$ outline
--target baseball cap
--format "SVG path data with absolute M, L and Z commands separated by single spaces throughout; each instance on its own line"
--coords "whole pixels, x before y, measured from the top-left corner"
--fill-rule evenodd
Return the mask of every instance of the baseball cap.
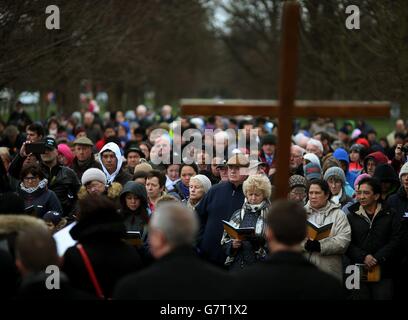
M 55 139 L 51 137 L 47 137 L 44 139 L 45 147 L 46 148 L 50 150 L 53 150 L 57 148 L 57 143 Z

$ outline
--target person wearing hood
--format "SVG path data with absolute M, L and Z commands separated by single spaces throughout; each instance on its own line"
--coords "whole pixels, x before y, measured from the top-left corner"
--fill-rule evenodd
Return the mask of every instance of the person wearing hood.
M 133 181 L 128 181 L 124 186 L 122 191 L 120 195 L 120 202 L 121 206 L 120 213 L 123 217 L 124 221 L 127 231 L 136 231 L 141 233 L 143 239 L 145 239 L 147 235 L 147 226 L 149 222 L 151 213 L 149 207 L 148 203 L 147 192 L 145 186 Z
M 141 257 L 144 264 L 147 265 L 153 261 L 149 251 L 149 246 L 147 242 L 148 230 L 148 225 L 151 215 L 151 211 L 149 207 L 147 193 L 145 186 L 134 181 L 130 181 L 125 184 L 120 195 L 120 201 L 121 209 L 118 211 L 123 218 L 127 231 L 139 232 L 141 236 L 142 242 L 141 244 L 136 246 L 137 251 Z
M 99 160 L 102 165 L 102 169 L 105 174 L 107 178 L 107 183 L 108 185 L 114 182 L 118 182 L 122 185 L 131 180 L 132 180 L 132 176 L 127 172 L 122 169 L 123 160 L 119 146 L 115 143 L 111 142 L 104 145 L 99 154 Z
M 373 177 L 374 173 L 376 166 L 377 166 L 381 164 L 386 164 L 390 161 L 389 160 L 382 152 L 379 151 L 371 153 L 364 158 L 363 169 L 362 173 L 366 173 Z
M 349 164 L 350 162 L 349 155 L 346 150 L 342 148 L 337 148 L 333 154 L 333 157 L 339 161 L 344 172 L 346 179 L 346 180 L 350 186 L 353 186 L 355 180 L 358 175 L 357 173 L 349 171 Z M 349 193 L 348 195 L 350 196 L 353 195 Z
M 90 195 L 86 198 L 79 201 L 80 211 L 78 218 L 78 222 L 70 231 L 71 236 L 79 244 L 70 248 L 64 253 L 62 270 L 69 278 L 73 287 L 95 295 L 101 299 L 112 297 L 112 293 L 117 281 L 126 275 L 139 270 L 142 265 L 141 259 L 136 249 L 122 240 L 126 232 L 126 228 L 122 218 L 117 212 L 114 203 L 106 197 L 98 195 Z M 88 259 L 93 271 L 86 267 L 85 261 Z M 90 280 L 93 272 L 95 281 Z
M 335 204 L 329 200 L 331 196 L 330 188 L 326 181 L 322 180 L 312 180 L 309 185 L 308 192 L 309 200 L 305 207 L 308 215 L 307 220 L 320 227 L 333 223 L 329 237 L 320 240 L 308 239 L 304 242 L 304 249 L 307 253 L 306 256 L 308 260 L 316 265 L 322 270 L 336 277 L 341 281 L 343 276 L 342 263 L 342 257 L 347 249 L 351 239 L 351 228 L 346 216 L 340 208 L 340 204 Z
M 54 192 L 47 188 L 48 181 L 45 177 L 39 165 L 29 165 L 21 170 L 21 182 L 18 189 L 18 193 L 24 200 L 25 211 L 29 214 L 34 213 L 35 216 L 42 218 L 47 211 L 55 211 L 61 213 L 63 212 L 60 202 Z
M 342 169 L 338 167 L 331 167 L 326 171 L 324 175 L 324 180 L 328 183 L 332 195 L 330 201 L 336 204 L 340 204 L 342 207 L 352 201 L 352 198 L 348 196 L 345 190 L 346 179 L 344 173 Z
M 382 201 L 387 201 L 388 197 L 396 193 L 400 186 L 400 182 L 397 174 L 391 165 L 387 164 L 382 164 L 377 166 L 374 173 L 373 178 L 375 178 L 380 182 L 381 186 L 381 197 Z

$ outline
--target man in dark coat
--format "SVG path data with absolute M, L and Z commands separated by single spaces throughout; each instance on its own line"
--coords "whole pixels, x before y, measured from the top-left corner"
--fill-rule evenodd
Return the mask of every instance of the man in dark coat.
M 74 141 L 74 149 L 75 157 L 73 161 L 72 168 L 75 172 L 79 180 L 81 180 L 83 173 L 90 168 L 97 168 L 102 170 L 101 164 L 95 160 L 93 153 L 93 148 L 94 144 L 89 138 L 85 137 L 80 137 Z
M 378 181 L 373 178 L 364 178 L 358 183 L 357 196 L 357 203 L 349 207 L 349 214 L 347 217 L 349 221 L 351 229 L 351 241 L 347 251 L 347 255 L 352 264 L 364 264 L 368 269 L 380 268 L 381 277 L 379 282 L 361 282 L 360 289 L 353 292 L 354 298 L 359 299 L 392 299 L 393 293 L 393 285 L 392 276 L 394 272 L 397 251 L 401 236 L 401 216 L 380 203 L 381 187 Z
M 169 300 L 212 300 L 225 299 L 227 292 L 225 284 L 227 274 L 202 260 L 195 254 L 192 247 L 198 227 L 198 222 L 194 213 L 183 205 L 176 203 L 169 203 L 158 207 L 150 220 L 149 239 L 151 253 L 158 260 L 150 267 L 136 274 L 126 277 L 120 281 L 115 290 L 114 299 Z
M 247 177 L 247 169 L 250 163 L 243 154 L 236 154 L 227 161 L 228 169 L 229 181 L 218 184 L 212 187 L 197 206 L 196 211 L 200 220 L 200 229 L 198 237 L 197 246 L 202 256 L 212 262 L 223 267 L 226 257 L 221 246 L 221 240 L 223 233 L 223 225 L 222 220 L 229 221 L 234 212 L 242 208 L 245 198 L 242 188 L 243 183 Z
M 300 204 L 292 201 L 282 200 L 273 203 L 266 217 L 266 238 L 271 254 L 269 259 L 250 267 L 239 273 L 235 274 L 235 299 L 273 300 L 321 300 L 344 299 L 345 297 L 342 287 L 339 281 L 330 275 L 320 270 L 314 265 L 306 260 L 300 251 L 300 243 L 306 238 L 306 212 Z
M 113 289 L 119 279 L 130 273 L 137 271 L 142 267 L 141 259 L 135 248 L 126 243 L 122 240 L 125 236 L 126 230 L 122 217 L 116 212 L 115 204 L 105 196 L 98 195 L 91 196 L 79 201 L 80 213 L 78 217 L 78 223 L 71 229 L 70 233 L 73 239 L 78 241 L 82 246 L 89 259 L 100 287 L 105 298 L 111 298 Z M 67 275 L 72 285 L 76 288 L 92 294 L 96 294 L 96 289 L 90 279 L 90 275 L 86 267 L 78 247 L 74 245 L 65 252 L 64 259 L 63 270 Z

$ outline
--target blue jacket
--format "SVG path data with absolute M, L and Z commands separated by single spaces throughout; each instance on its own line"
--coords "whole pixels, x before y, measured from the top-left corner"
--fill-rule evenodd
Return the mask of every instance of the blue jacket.
M 241 185 L 237 187 L 230 182 L 223 182 L 212 187 L 209 191 L 196 207 L 196 211 L 200 221 L 200 228 L 197 245 L 201 255 L 210 261 L 222 266 L 223 266 L 226 256 L 221 247 L 221 240 L 223 233 L 223 225 L 222 220 L 229 221 L 233 213 L 241 208 L 244 202 L 245 198 Z

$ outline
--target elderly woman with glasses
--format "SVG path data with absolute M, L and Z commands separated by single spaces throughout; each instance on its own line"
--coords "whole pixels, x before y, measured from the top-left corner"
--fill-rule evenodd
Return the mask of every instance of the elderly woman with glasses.
M 54 192 L 48 189 L 48 182 L 40 168 L 39 165 L 27 165 L 21 172 L 21 183 L 19 184 L 18 191 L 19 195 L 24 199 L 24 204 L 26 213 L 35 215 L 36 217 L 42 218 L 46 212 L 51 211 L 62 213 L 62 208 L 59 200 Z
M 89 195 L 106 195 L 109 199 L 114 200 L 119 208 L 119 197 L 123 188 L 121 184 L 117 182 L 113 182 L 109 185 L 108 185 L 106 176 L 103 171 L 97 168 L 91 168 L 85 171 L 81 179 L 82 185 L 78 193 L 78 199 L 85 199 Z

